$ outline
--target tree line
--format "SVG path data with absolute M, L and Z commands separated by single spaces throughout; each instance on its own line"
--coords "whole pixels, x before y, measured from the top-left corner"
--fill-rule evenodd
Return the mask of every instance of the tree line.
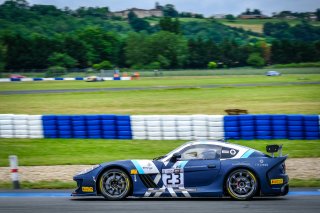
M 171 17 L 176 15 L 174 7 L 163 7 L 167 12 L 168 16 L 158 19 L 157 23 L 151 24 L 145 19 L 138 18 L 134 13 L 129 13 L 127 21 L 112 20 L 108 15 L 109 8 L 80 8 L 74 11 L 67 8 L 61 10 L 49 5 L 34 5 L 30 7 L 25 0 L 10 0 L 0 5 L 0 70 L 39 69 L 45 69 L 50 67 L 83 68 L 93 67 L 99 69 L 110 69 L 116 67 L 128 67 L 140 69 L 198 68 L 206 68 L 247 66 L 249 65 L 259 67 L 269 64 L 287 63 L 312 62 L 320 60 L 320 27 L 312 26 L 307 21 L 292 27 L 287 22 L 273 23 L 265 23 L 262 34 L 256 33 L 226 26 L 214 20 L 181 22 L 178 17 Z

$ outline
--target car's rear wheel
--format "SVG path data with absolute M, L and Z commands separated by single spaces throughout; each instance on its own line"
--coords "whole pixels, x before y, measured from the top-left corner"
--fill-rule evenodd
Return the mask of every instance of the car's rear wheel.
M 119 200 L 123 199 L 128 196 L 131 186 L 131 182 L 128 176 L 123 170 L 119 169 L 109 169 L 111 170 L 106 170 L 101 176 L 99 180 L 99 186 L 101 194 L 107 199 L 110 200 Z
M 226 181 L 226 188 L 227 190 L 229 195 L 233 198 L 237 200 L 248 200 L 252 198 L 256 193 L 258 186 L 258 184 L 257 179 L 253 173 L 246 169 L 239 169 L 232 172 L 231 172 Z

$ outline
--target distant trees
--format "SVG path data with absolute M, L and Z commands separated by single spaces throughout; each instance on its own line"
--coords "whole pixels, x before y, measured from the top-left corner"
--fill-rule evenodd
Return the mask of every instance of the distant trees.
M 178 19 L 179 18 L 175 18 L 173 21 L 172 18 L 168 17 L 164 17 L 160 19 L 159 24 L 161 30 L 171 32 L 177 34 L 181 33 L 180 32 L 180 23 Z
M 175 18 L 178 17 L 179 14 L 176 10 L 174 5 L 170 4 L 165 4 L 167 5 L 163 6 L 163 10 L 162 8 L 164 16 L 169 17 Z
M 137 15 L 132 11 L 130 11 L 128 15 L 128 21 L 131 26 L 136 32 L 143 31 L 143 30 L 148 31 L 150 30 L 150 26 L 148 22 L 143 19 L 137 17 Z
M 54 52 L 53 54 L 49 56 L 48 61 L 51 67 L 52 66 L 56 66 L 70 68 L 76 67 L 77 63 L 77 61 L 73 58 L 67 54 L 65 53 L 60 53 Z
M 248 58 L 247 61 L 248 64 L 254 67 L 259 68 L 263 67 L 265 65 L 265 61 L 264 60 L 259 54 L 260 53 L 251 53 Z

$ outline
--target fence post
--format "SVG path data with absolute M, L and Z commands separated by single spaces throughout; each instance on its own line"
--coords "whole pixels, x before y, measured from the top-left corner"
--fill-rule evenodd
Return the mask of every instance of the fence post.
M 11 177 L 13 185 L 13 188 L 16 189 L 20 189 L 19 179 L 18 170 L 18 157 L 14 155 L 10 155 L 9 158 L 10 165 L 11 171 Z

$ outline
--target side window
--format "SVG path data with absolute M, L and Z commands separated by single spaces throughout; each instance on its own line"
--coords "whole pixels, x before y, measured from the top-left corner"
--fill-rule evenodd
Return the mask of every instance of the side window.
M 202 159 L 219 159 L 221 154 L 221 147 L 213 145 L 206 145 L 202 144 L 200 145 L 195 145 L 187 147 L 180 152 L 181 154 L 181 160 L 185 160 Z

